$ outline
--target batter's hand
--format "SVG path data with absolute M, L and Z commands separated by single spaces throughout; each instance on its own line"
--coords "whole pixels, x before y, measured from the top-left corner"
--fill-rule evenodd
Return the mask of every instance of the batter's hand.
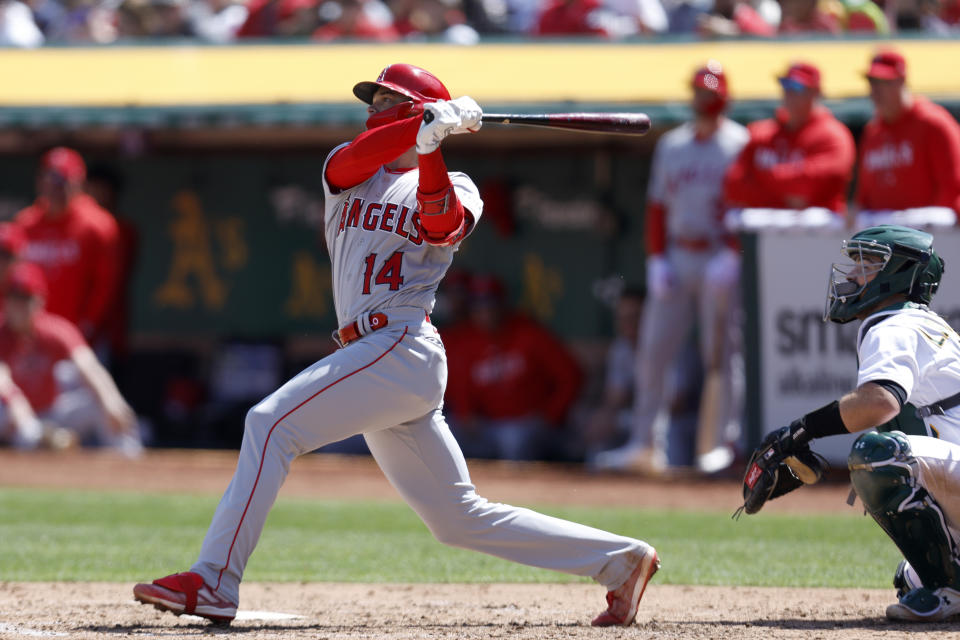
M 482 120 L 483 113 L 481 108 L 475 100 L 468 96 L 462 96 L 448 102 L 457 112 L 460 117 L 461 123 L 459 127 L 455 128 L 451 133 L 455 134 L 476 133 L 482 126 Z
M 647 288 L 650 294 L 656 299 L 661 299 L 666 298 L 673 288 L 674 284 L 674 277 L 668 261 L 663 255 L 654 255 L 647 258 L 646 271 Z
M 725 247 L 714 255 L 708 262 L 705 268 L 704 279 L 710 288 L 727 288 L 739 281 L 741 259 L 739 254 L 728 247 Z
M 437 101 L 424 104 L 424 112 L 423 119 L 416 138 L 416 147 L 418 154 L 424 155 L 437 150 L 442 140 L 456 129 L 462 126 L 460 114 L 450 101 Z

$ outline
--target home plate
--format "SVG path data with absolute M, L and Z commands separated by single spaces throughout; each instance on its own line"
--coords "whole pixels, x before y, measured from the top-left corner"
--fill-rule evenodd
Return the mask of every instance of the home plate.
M 45 637 L 62 636 L 66 636 L 66 633 L 53 632 L 33 629 L 0 622 L 0 633 L 11 633 L 17 636 Z
M 235 621 L 274 621 L 298 619 L 305 617 L 298 615 L 278 612 L 247 610 L 238 610 Z M 203 621 L 207 619 L 198 616 L 188 615 L 184 615 L 183 618 L 195 619 Z

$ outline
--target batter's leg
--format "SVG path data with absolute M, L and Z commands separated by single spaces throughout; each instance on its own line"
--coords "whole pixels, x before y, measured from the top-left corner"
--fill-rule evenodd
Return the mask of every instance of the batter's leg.
M 424 413 L 439 404 L 445 369 L 441 350 L 408 336 L 401 345 L 397 335 L 383 330 L 336 352 L 302 372 L 249 411 L 235 475 L 216 510 L 203 543 L 198 560 L 191 570 L 201 575 L 205 582 L 234 603 L 239 602 L 239 586 L 246 563 L 258 540 L 265 521 L 294 458 L 324 445 L 364 431 L 386 428 Z
M 489 502 L 477 494 L 461 451 L 446 425 L 442 414 L 438 409 L 422 418 L 397 427 L 365 435 L 369 448 L 388 479 L 441 543 L 478 551 L 523 564 L 592 578 L 612 590 L 625 583 L 644 555 L 654 552 L 645 542 L 509 505 Z

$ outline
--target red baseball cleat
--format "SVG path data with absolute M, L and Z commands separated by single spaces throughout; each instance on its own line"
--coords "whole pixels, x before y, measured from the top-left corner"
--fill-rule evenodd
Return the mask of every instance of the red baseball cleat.
M 629 626 L 635 619 L 640 601 L 648 582 L 660 567 L 660 563 L 655 549 L 648 546 L 646 552 L 625 583 L 616 589 L 609 591 L 606 596 L 608 608 L 592 621 L 592 626 Z
M 203 617 L 220 624 L 228 624 L 236 617 L 237 605 L 223 598 L 214 590 L 207 586 L 199 574 L 192 572 L 183 572 L 155 580 L 151 584 L 141 583 L 133 588 L 134 598 L 141 603 L 154 605 L 158 610 L 171 612 L 176 615 L 189 614 Z

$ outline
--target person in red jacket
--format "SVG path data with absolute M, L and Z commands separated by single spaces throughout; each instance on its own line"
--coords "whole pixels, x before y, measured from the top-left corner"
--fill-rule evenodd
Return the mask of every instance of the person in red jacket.
M 470 339 L 448 344 L 450 371 L 445 399 L 452 419 L 454 434 L 471 455 L 516 460 L 541 458 L 544 437 L 550 430 L 562 427 L 568 411 L 580 391 L 581 375 L 579 365 L 560 340 L 544 327 L 524 315 L 510 311 L 507 307 L 503 285 L 497 278 L 476 275 L 471 283 Z
M 850 131 L 820 104 L 821 88 L 821 75 L 818 68 L 808 63 L 796 62 L 778 79 L 783 89 L 783 103 L 774 118 L 751 123 L 748 127 L 750 139 L 726 174 L 724 190 L 726 201 L 733 206 L 788 209 L 804 209 L 810 207 L 823 207 L 840 214 L 846 212 L 846 194 L 852 173 L 856 146 Z
M 73 149 L 59 147 L 51 150 L 42 157 L 37 178 L 38 197 L 34 203 L 17 214 L 15 221 L 23 230 L 28 240 L 20 258 L 39 265 L 43 270 L 50 292 L 46 305 L 49 312 L 62 316 L 78 326 L 88 340 L 97 335 L 107 312 L 113 303 L 118 279 L 118 231 L 115 219 L 83 191 L 86 169 L 83 158 Z
M 894 51 L 884 51 L 875 55 L 866 74 L 870 87 L 870 95 L 875 107 L 875 115 L 865 127 L 860 142 L 859 170 L 855 201 L 862 210 L 892 210 L 931 206 L 947 207 L 960 214 L 960 124 L 943 108 L 924 97 L 913 95 L 906 86 L 906 61 L 902 55 Z
M 142 449 L 134 412 L 123 398 L 110 375 L 100 363 L 75 326 L 64 318 L 46 311 L 43 306 L 48 290 L 42 271 L 35 264 L 19 261 L 10 268 L 3 281 L 4 313 L 0 323 L 0 440 L 9 440 L 16 446 L 27 448 L 38 445 L 45 431 L 65 431 L 80 442 L 111 446 L 128 455 L 137 455 Z M 69 362 L 75 374 L 77 384 L 65 384 L 67 378 L 59 368 L 60 362 Z

